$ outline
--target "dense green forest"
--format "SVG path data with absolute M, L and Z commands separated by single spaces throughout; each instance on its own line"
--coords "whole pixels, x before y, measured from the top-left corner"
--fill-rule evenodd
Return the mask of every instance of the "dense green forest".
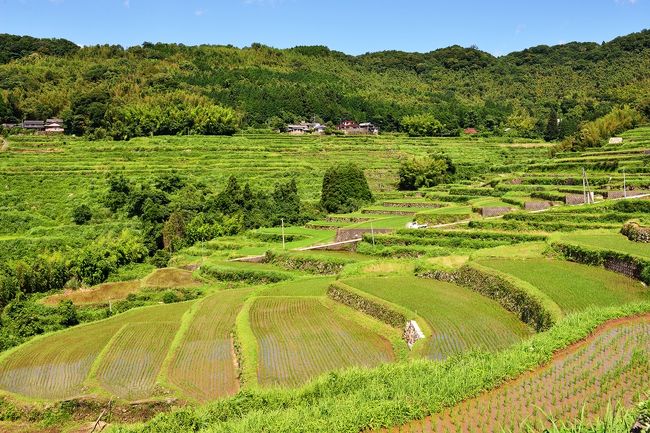
M 352 56 L 320 46 L 305 46 L 281 50 L 258 44 L 242 49 L 230 46 L 193 46 L 145 43 L 127 49 L 117 46 L 77 47 L 69 41 L 0 35 L 0 120 L 6 122 L 62 116 L 69 133 L 124 139 L 140 135 L 173 134 L 231 134 L 239 128 L 279 127 L 285 123 L 311 118 L 335 124 L 344 119 L 373 122 L 386 131 L 432 131 L 437 135 L 457 135 L 462 128 L 473 127 L 481 131 L 558 140 L 575 133 L 583 122 L 592 121 L 625 104 L 648 110 L 650 95 L 650 30 L 646 30 L 603 43 L 572 43 L 555 46 L 539 46 L 497 58 L 474 47 L 453 46 L 428 53 L 411 53 L 391 51 Z M 430 125 L 413 125 L 417 119 L 434 122 Z

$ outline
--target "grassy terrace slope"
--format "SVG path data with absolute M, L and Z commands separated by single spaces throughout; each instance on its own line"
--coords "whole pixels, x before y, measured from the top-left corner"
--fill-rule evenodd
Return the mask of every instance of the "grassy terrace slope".
M 317 299 L 313 298 L 261 297 L 255 301 L 251 309 L 251 326 L 258 341 L 259 353 L 258 380 L 262 386 L 285 385 L 297 385 L 328 371 L 353 366 L 374 366 L 394 359 L 389 342 L 330 310 Z
M 257 186 L 269 187 L 282 176 L 297 176 L 302 196 L 313 199 L 318 197 L 323 172 L 330 165 L 340 161 L 356 162 L 365 169 L 374 190 L 392 189 L 400 156 L 440 151 L 448 154 L 460 167 L 499 167 L 504 170 L 509 164 L 523 164 L 546 155 L 548 151 L 543 147 L 524 148 L 503 146 L 495 142 L 438 138 L 411 138 L 388 136 L 368 137 L 296 137 L 274 134 L 228 137 L 163 137 L 134 139 L 129 142 L 91 142 L 66 138 L 51 140 L 38 137 L 10 137 L 8 151 L 0 153 L 0 182 L 8 187 L 0 192 L 0 209 L 6 206 L 12 209 L 29 209 L 46 218 L 69 221 L 68 202 L 72 198 L 84 200 L 96 194 L 95 189 L 103 187 L 104 175 L 111 170 L 120 171 L 129 177 L 144 178 L 175 169 L 179 174 L 201 179 L 207 184 L 217 187 L 223 186 L 230 174 L 249 180 Z
M 351 286 L 411 310 L 427 320 L 434 333 L 433 337 L 427 338 L 424 353 L 430 359 L 442 359 L 472 349 L 498 350 L 508 346 L 529 336 L 531 331 L 513 315 L 504 310 L 499 304 L 465 288 L 442 282 L 421 279 L 410 276 L 398 277 L 375 277 L 353 278 L 343 281 Z
M 490 259 L 480 259 L 479 263 L 506 273 L 510 274 L 535 286 L 551 298 L 566 313 L 577 311 L 592 306 L 600 306 L 617 305 L 645 300 L 650 300 L 650 291 L 639 282 L 619 274 L 600 268 L 563 261 L 544 259 L 522 260 Z

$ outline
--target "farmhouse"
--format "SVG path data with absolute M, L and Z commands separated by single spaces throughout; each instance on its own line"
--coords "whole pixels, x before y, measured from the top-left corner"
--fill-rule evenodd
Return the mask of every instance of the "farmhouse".
M 478 134 L 479 131 L 475 128 L 467 128 L 464 130 L 464 134 L 469 135 L 474 135 Z
M 288 133 L 294 135 L 301 135 L 309 133 L 318 134 L 323 134 L 325 130 L 325 126 L 318 123 L 310 123 L 302 122 L 299 124 L 289 125 L 288 124 L 286 128 Z
M 63 120 L 58 118 L 54 118 L 50 119 L 46 119 L 44 129 L 45 133 L 52 134 L 63 133 L 64 131 L 63 124 Z
M 45 129 L 45 123 L 44 121 L 36 120 L 26 120 L 22 122 L 22 128 L 27 130 L 38 131 L 44 131 Z
M 29 131 L 34 131 L 37 133 L 42 133 L 51 134 L 64 133 L 63 119 L 57 118 L 50 118 L 45 121 L 39 120 L 26 120 L 19 124 L 3 124 L 2 126 L 6 128 L 18 127 Z
M 359 124 L 350 120 L 346 120 L 341 122 L 337 128 L 338 130 L 342 131 L 346 134 L 352 135 L 357 134 L 375 134 L 375 135 L 379 133 L 379 128 L 373 124 L 369 122 Z

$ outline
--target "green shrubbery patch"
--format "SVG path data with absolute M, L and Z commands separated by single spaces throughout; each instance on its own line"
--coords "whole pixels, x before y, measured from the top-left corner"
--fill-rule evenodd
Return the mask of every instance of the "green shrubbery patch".
M 260 284 L 275 283 L 293 278 L 290 274 L 282 272 L 263 269 L 249 269 L 229 268 L 225 266 L 218 266 L 208 264 L 201 267 L 201 273 L 208 277 L 221 281 L 238 282 L 244 282 L 254 284 Z
M 350 261 L 332 257 L 318 257 L 294 254 L 280 253 L 276 253 L 271 251 L 267 251 L 264 259 L 265 263 L 272 263 L 289 270 L 296 270 L 314 274 L 327 275 L 334 275 L 342 271 L 345 265 L 351 262 Z

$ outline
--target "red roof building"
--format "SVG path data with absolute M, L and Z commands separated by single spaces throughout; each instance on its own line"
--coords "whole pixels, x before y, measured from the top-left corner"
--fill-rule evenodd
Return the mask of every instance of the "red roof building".
M 349 120 L 344 120 L 346 121 L 341 122 L 338 127 L 339 130 L 357 129 L 361 126 L 359 124 L 353 121 Z
M 478 134 L 478 130 L 474 128 L 467 128 L 464 130 L 464 134 L 469 135 L 474 135 Z

